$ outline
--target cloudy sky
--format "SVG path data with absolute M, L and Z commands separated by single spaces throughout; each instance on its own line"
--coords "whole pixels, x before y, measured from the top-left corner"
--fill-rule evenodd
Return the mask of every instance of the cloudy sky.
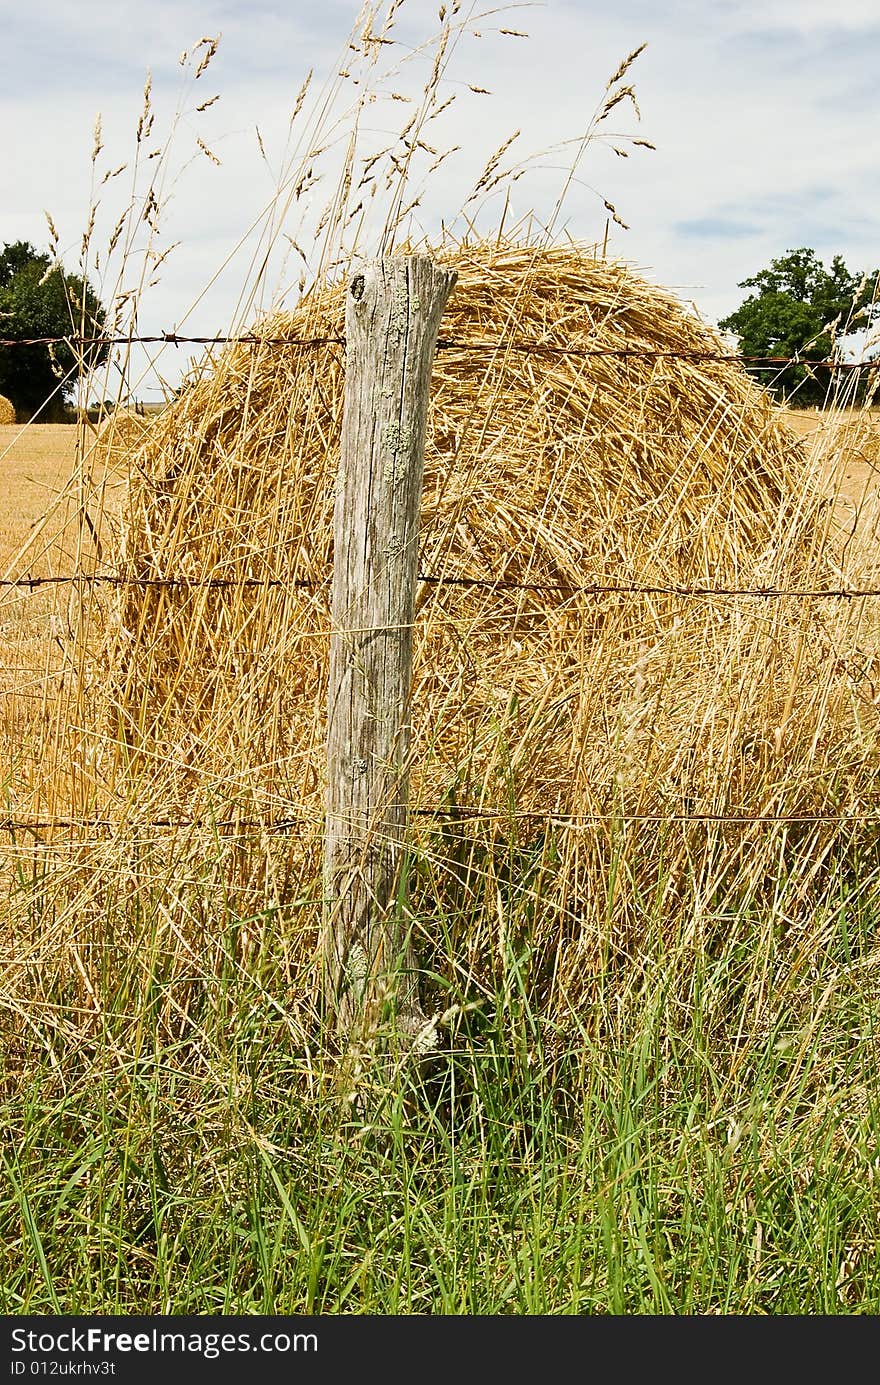
M 506 159 L 534 155 L 527 173 L 510 188 L 509 220 L 531 212 L 563 233 L 594 242 L 605 234 L 608 199 L 630 230 L 611 224 L 610 248 L 716 321 L 742 300 L 737 283 L 788 249 L 808 244 L 825 258 L 840 252 L 853 271 L 880 264 L 880 179 L 875 134 L 880 114 L 880 2 L 873 0 L 668 0 L 553 0 L 494 11 L 461 0 L 457 23 L 472 13 L 445 72 L 443 92 L 457 98 L 429 132 L 432 148 L 461 147 L 428 180 L 409 229 L 435 234 L 441 220 L 452 222 L 489 157 L 515 129 L 521 132 Z M 142 302 L 140 328 L 205 334 L 226 330 L 262 252 L 261 218 L 297 164 L 285 159 L 292 106 L 307 70 L 316 72 L 300 125 L 309 120 L 316 96 L 328 99 L 338 115 L 357 92 L 334 79 L 347 63 L 346 42 L 360 6 L 347 0 L 36 0 L 0 0 L 4 36 L 0 58 L 0 107 L 4 132 L 0 240 L 28 239 L 45 249 L 48 239 L 44 208 L 52 214 L 65 264 L 75 269 L 93 195 L 90 164 L 95 116 L 103 118 L 99 176 L 126 163 L 126 171 L 102 187 L 91 254 L 106 241 L 132 194 L 131 172 L 145 73 L 151 71 L 155 122 L 141 153 L 173 141 L 162 166 L 159 250 L 177 241 Z M 405 0 L 382 62 L 404 62 L 364 120 L 366 141 L 402 127 L 410 109 L 389 96 L 417 92 L 430 60 L 407 55 L 438 30 L 438 2 Z M 584 152 L 560 212 L 555 209 L 576 144 L 542 154 L 583 134 L 620 59 L 644 42 L 648 45 L 630 72 L 642 118 L 624 101 L 603 126 L 614 138 L 593 141 Z M 313 255 L 308 237 L 328 192 L 345 120 L 333 132 L 324 180 L 285 213 L 283 229 Z M 260 307 L 300 270 L 288 247 L 261 288 Z M 216 34 L 223 37 L 208 69 L 193 82 L 204 45 L 187 68 L 179 67 L 180 51 Z M 497 225 L 505 192 L 468 206 L 483 231 Z M 181 353 L 166 353 L 161 367 L 173 382 Z M 134 196 L 142 198 L 152 169 L 143 164 Z M 655 144 L 656 152 L 627 143 L 631 135 Z M 158 382 L 145 379 L 140 393 L 147 398 Z M 217 94 L 219 99 L 201 113 L 194 108 Z

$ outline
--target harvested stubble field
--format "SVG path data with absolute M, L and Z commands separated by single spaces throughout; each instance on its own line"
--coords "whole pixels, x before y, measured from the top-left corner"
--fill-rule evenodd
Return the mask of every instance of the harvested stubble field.
M 13 424 L 0 427 L 0 504 L 3 508 L 0 523 L 0 561 L 5 571 L 68 485 L 74 469 L 77 428 L 73 425 L 33 425 L 26 427 Z M 43 556 L 35 568 L 41 575 L 50 570 Z M 59 538 L 57 527 L 50 540 Z
M 787 410 L 786 415 L 787 426 L 804 441 L 815 463 L 822 488 L 835 505 L 836 515 L 842 530 L 867 546 L 880 542 L 875 524 L 880 490 L 880 409 L 841 408 L 825 410 Z
M 122 483 L 111 474 L 115 457 L 92 451 L 93 434 L 74 425 L 46 424 L 27 426 L 12 424 L 0 427 L 0 575 L 11 578 L 46 577 L 88 569 L 96 554 L 95 538 L 119 506 Z M 36 782 L 36 764 L 46 753 L 43 738 L 49 725 L 58 718 L 65 668 L 72 673 L 69 643 L 79 604 L 69 589 L 46 587 L 33 590 L 8 588 L 0 596 L 0 655 L 4 672 L 2 730 L 5 758 L 24 782 Z M 89 523 L 77 520 L 85 508 L 89 510 Z M 78 465 L 77 455 L 89 458 L 85 468 Z
M 68 764 L 70 802 L 105 819 L 108 831 L 12 841 L 2 992 L 8 1195 L 1 1280 L 6 1311 L 727 1312 L 878 1311 L 876 1234 L 878 893 L 877 808 L 877 621 L 870 602 L 612 596 L 562 601 L 510 590 L 422 592 L 416 655 L 414 824 L 408 910 L 431 1005 L 450 1016 L 445 1049 L 361 1107 L 340 1109 L 315 1010 L 326 613 L 320 595 L 298 590 L 179 592 L 152 588 L 96 601 L 79 636 L 80 692 L 46 741 Z M 453 339 L 502 342 L 478 366 L 466 348 L 438 355 L 426 467 L 422 560 L 432 571 L 562 585 L 595 574 L 638 582 L 821 587 L 864 584 L 877 567 L 870 425 L 794 419 L 819 434 L 806 449 L 758 389 L 729 366 L 532 360 L 504 346 L 512 334 L 634 344 L 705 348 L 704 332 L 670 300 L 617 267 L 499 243 L 454 250 L 461 278 L 443 327 Z M 338 352 L 310 357 L 257 344 L 220 353 L 136 444 L 120 515 L 126 571 L 190 577 L 326 577 L 342 376 Z M 299 318 L 267 322 L 265 335 L 336 334 L 340 293 L 315 293 Z M 45 782 L 9 793 L 20 815 L 46 805 Z M 306 815 L 277 833 L 274 818 Z

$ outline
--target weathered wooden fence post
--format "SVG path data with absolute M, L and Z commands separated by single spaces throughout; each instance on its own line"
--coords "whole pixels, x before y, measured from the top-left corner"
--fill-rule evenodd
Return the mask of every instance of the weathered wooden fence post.
M 457 275 L 421 255 L 380 259 L 350 277 L 346 305 L 346 377 L 341 456 L 335 505 L 327 748 L 328 774 L 325 857 L 324 969 L 325 997 L 342 1036 L 369 1036 L 382 1012 L 389 1015 L 400 1042 L 412 1042 L 426 1023 L 419 1003 L 416 961 L 397 894 L 408 809 L 412 641 L 418 557 L 418 529 L 430 377 L 441 316 Z

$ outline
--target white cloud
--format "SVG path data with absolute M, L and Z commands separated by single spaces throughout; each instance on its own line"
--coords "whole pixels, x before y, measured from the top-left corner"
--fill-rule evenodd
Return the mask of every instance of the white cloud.
M 719 19 L 739 29 L 746 28 L 758 31 L 787 29 L 800 34 L 810 34 L 843 31 L 854 33 L 877 28 L 880 18 L 875 0 L 845 0 L 845 3 L 829 4 L 827 0 L 770 0 L 728 0 L 717 7 Z
M 463 44 L 448 73 L 459 99 L 444 119 L 442 136 L 462 151 L 430 181 L 419 215 L 429 232 L 453 215 L 488 156 L 517 127 L 523 132 L 515 148 L 536 151 L 583 132 L 609 75 L 623 55 L 647 39 L 649 47 L 632 71 L 644 119 L 639 128 L 624 106 L 615 113 L 615 128 L 656 142 L 657 153 L 636 148 L 626 160 L 599 144 L 588 151 L 566 200 L 564 225 L 571 234 L 590 240 L 604 235 L 606 196 L 632 228 L 626 235 L 613 227 L 612 248 L 691 299 L 713 320 L 732 310 L 741 297 L 736 283 L 791 246 L 809 244 L 826 257 L 839 251 L 853 268 L 873 266 L 880 257 L 880 182 L 869 132 L 878 122 L 878 22 L 876 0 L 851 0 L 833 7 L 815 0 L 729 0 L 708 6 L 701 0 L 619 0 L 614 7 L 550 0 L 546 7 L 523 7 L 475 25 L 483 36 Z M 162 284 L 146 300 L 142 328 L 171 328 L 233 250 L 272 192 L 272 179 L 257 150 L 256 125 L 275 169 L 281 160 L 293 96 L 309 65 L 320 79 L 333 74 L 357 6 L 340 0 L 230 4 L 228 0 L 97 0 L 77 9 L 53 0 L 32 7 L 6 6 L 0 119 L 9 132 L 3 157 L 8 191 L 0 212 L 0 241 L 23 237 L 45 244 L 42 207 L 52 209 L 68 256 L 74 261 L 90 199 L 88 162 L 95 112 L 102 110 L 108 161 L 120 163 L 130 155 L 145 68 L 152 67 L 158 125 L 170 119 L 179 85 L 178 52 L 203 35 L 224 32 L 220 51 L 198 86 L 200 100 L 220 91 L 222 100 L 201 116 L 182 119 L 177 132 L 176 181 L 168 182 L 167 235 L 184 243 L 167 261 Z M 241 251 L 186 322 L 192 333 L 220 331 L 228 321 L 247 275 L 252 242 Z M 511 190 L 512 213 L 549 217 L 564 177 L 558 166 L 538 168 Z M 400 36 L 413 42 L 436 27 L 436 3 L 407 0 Z M 107 191 L 99 230 L 107 236 L 126 184 L 122 178 Z M 223 162 L 218 169 L 195 146 L 197 133 Z M 481 224 L 488 230 L 501 211 L 499 200 L 485 209 Z M 380 126 L 400 117 L 401 106 L 370 116 Z M 503 37 L 498 27 L 529 30 L 529 42 Z M 177 377 L 181 352 L 165 355 L 171 380 Z M 468 82 L 491 89 L 491 99 L 467 92 Z

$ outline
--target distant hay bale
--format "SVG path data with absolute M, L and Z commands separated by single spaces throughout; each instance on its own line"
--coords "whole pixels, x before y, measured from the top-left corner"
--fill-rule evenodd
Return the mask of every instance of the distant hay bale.
M 14 407 L 10 400 L 4 396 L 0 394 L 0 426 L 6 426 L 16 424 L 16 412 Z
M 153 419 L 132 410 L 120 407 L 99 415 L 97 423 L 97 446 L 109 462 L 119 462 L 137 452 L 146 438 Z
M 585 890 L 602 889 L 604 819 L 632 813 L 649 847 L 657 838 L 656 818 L 820 804 L 838 768 L 821 760 L 815 718 L 837 708 L 821 653 L 826 635 L 806 636 L 814 615 L 791 602 L 686 599 L 663 588 L 770 586 L 795 582 L 820 550 L 822 506 L 805 473 L 804 452 L 767 395 L 734 362 L 716 359 L 722 342 L 674 299 L 630 271 L 579 248 L 489 243 L 459 245 L 437 254 L 460 272 L 443 321 L 432 386 L 420 535 L 420 572 L 433 579 L 477 579 L 481 587 L 425 581 L 420 588 L 414 655 L 412 796 L 415 834 L 427 842 L 434 808 L 453 803 L 503 818 L 502 831 L 544 839 L 529 814 L 555 814 L 576 823 L 553 867 L 567 919 Z M 232 344 L 193 377 L 140 444 L 125 513 L 124 571 L 139 577 L 230 583 L 214 590 L 158 585 L 122 591 L 109 663 L 116 716 L 147 777 L 140 808 L 166 814 L 173 799 L 189 819 L 201 803 L 306 822 L 304 851 L 313 868 L 321 830 L 333 495 L 343 407 L 344 353 L 338 345 L 299 349 L 295 338 L 336 337 L 343 331 L 343 284 L 313 290 L 297 312 L 260 322 L 257 336 L 292 340 Z M 577 587 L 634 585 L 649 592 L 577 593 Z M 706 826 L 676 828 L 682 842 Z M 680 845 L 675 859 L 684 870 L 690 848 Z M 621 877 L 614 912 L 629 888 Z

